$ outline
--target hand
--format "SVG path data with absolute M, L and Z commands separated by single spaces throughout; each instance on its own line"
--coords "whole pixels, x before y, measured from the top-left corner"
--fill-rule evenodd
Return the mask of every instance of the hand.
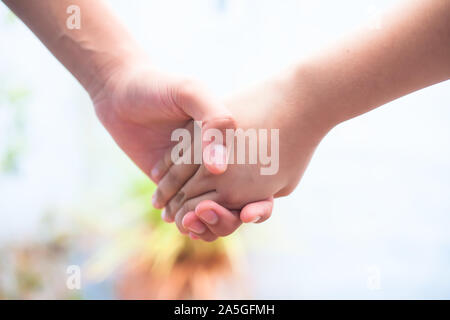
M 135 41 L 103 1 L 75 0 L 43 1 L 33 2 L 22 0 L 4 0 L 10 8 L 28 26 L 62 64 L 73 74 L 92 97 L 98 116 L 117 143 L 140 168 L 156 182 L 163 186 L 168 183 L 178 189 L 197 169 L 197 165 L 187 165 L 179 166 L 168 175 L 165 174 L 171 165 L 170 156 L 171 143 L 170 136 L 173 130 L 187 125 L 191 118 L 203 121 L 204 127 L 227 128 L 233 127 L 233 120 L 226 108 L 214 101 L 204 88 L 195 82 L 183 78 L 170 76 L 157 71 L 147 62 L 146 54 Z M 71 30 L 66 27 L 67 17 L 67 8 L 72 5 L 79 7 L 83 13 L 83 25 L 81 29 Z M 226 170 L 226 164 L 214 163 L 206 167 L 211 173 L 220 174 Z M 165 180 L 160 179 L 164 174 Z M 156 201 L 155 206 L 160 207 Z
M 129 61 L 125 67 L 119 68 L 113 72 L 104 86 L 93 95 L 93 100 L 98 117 L 117 143 L 136 165 L 165 191 L 160 197 L 165 196 L 169 199 L 199 168 L 199 164 L 187 164 L 172 166 L 170 152 L 174 144 L 170 138 L 174 129 L 186 127 L 190 128 L 192 124 L 192 118 L 203 121 L 204 128 L 212 127 L 217 128 L 234 128 L 234 120 L 229 111 L 222 105 L 216 102 L 201 85 L 193 81 L 164 74 L 155 70 L 144 62 L 140 60 L 134 63 Z M 209 172 L 219 174 L 226 170 L 226 165 L 218 163 L 208 167 Z M 249 209 L 259 212 L 260 204 L 249 204 Z M 163 206 L 156 198 L 153 205 L 159 209 Z
M 234 125 L 232 116 L 225 107 L 213 100 L 202 86 L 193 81 L 173 76 L 165 75 L 140 61 L 136 63 L 131 63 L 113 73 L 101 90 L 93 98 L 96 112 L 100 120 L 124 152 L 154 181 L 157 183 L 171 165 L 170 150 L 174 143 L 170 139 L 172 131 L 178 128 L 188 126 L 192 118 L 204 121 L 205 125 L 217 124 L 233 127 Z M 182 180 L 197 169 L 198 165 L 186 165 L 176 169 L 181 169 L 174 178 Z
M 227 172 L 219 176 L 210 175 L 202 165 L 195 174 L 178 192 L 185 201 L 177 201 L 175 195 L 172 200 L 162 197 L 157 200 L 166 206 L 166 217 L 174 220 L 182 233 L 189 233 L 191 237 L 211 241 L 220 236 L 228 235 L 239 227 L 241 221 L 248 222 L 262 222 L 268 218 L 272 209 L 272 197 L 284 196 L 290 193 L 298 183 L 310 160 L 317 145 L 329 129 L 323 122 L 316 121 L 315 108 L 304 98 L 295 74 L 286 73 L 236 97 L 227 103 L 228 109 L 234 114 L 238 128 L 247 129 L 279 129 L 279 171 L 273 175 L 261 175 L 261 163 L 253 164 L 240 164 L 229 165 Z M 258 213 L 245 205 L 250 202 L 258 207 Z M 168 185 L 160 186 L 157 194 L 164 194 Z M 175 165 L 168 172 L 176 169 Z M 236 214 L 242 209 L 240 216 Z

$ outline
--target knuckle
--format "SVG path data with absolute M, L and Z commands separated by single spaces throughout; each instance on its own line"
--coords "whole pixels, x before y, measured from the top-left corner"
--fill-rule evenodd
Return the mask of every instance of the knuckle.
M 209 182 L 217 176 L 215 175 L 208 170 L 205 166 L 206 165 L 203 165 L 200 167 L 199 174 L 205 181 Z
M 193 210 L 194 208 L 193 209 L 193 204 L 189 201 L 185 202 L 182 206 L 182 211 L 184 212 L 188 212 Z
M 218 236 L 223 237 L 227 236 L 231 234 L 239 227 L 241 223 L 239 219 L 237 218 L 235 219 L 238 221 L 235 221 L 223 228 L 217 229 L 215 233 Z
M 185 200 L 185 195 L 183 191 L 179 191 L 176 195 L 172 197 L 172 198 L 169 202 L 166 207 L 167 212 L 171 214 L 172 216 L 176 214 L 179 209 L 181 205 Z
M 171 169 L 173 170 L 169 170 L 166 175 L 165 180 L 168 188 L 174 188 L 179 185 L 180 178 L 176 171 L 176 170 Z
M 159 186 L 156 191 L 156 199 L 158 199 L 158 202 L 164 205 L 167 200 L 165 193 L 164 185 L 163 187 Z
M 171 150 L 169 150 L 164 154 L 163 161 L 164 165 L 166 168 L 171 166 L 173 162 L 172 161 L 172 155 Z
M 240 203 L 240 194 L 239 196 L 236 192 L 230 191 L 227 190 L 227 191 L 222 194 L 222 201 L 226 204 L 226 208 L 227 207 L 234 209 L 238 207 Z
M 184 200 L 185 202 L 185 196 L 184 192 L 180 191 L 176 194 L 176 195 L 172 197 L 169 202 L 166 206 L 166 212 L 172 217 L 174 217 L 180 209 L 181 206 L 182 208 L 182 204 L 185 205 Z
M 184 79 L 179 82 L 177 91 L 178 93 L 178 97 L 183 100 L 185 99 L 190 100 L 196 98 L 201 89 L 201 85 L 196 81 L 191 79 Z
M 179 212 L 175 218 L 175 223 L 180 232 L 184 234 L 187 233 L 187 232 L 183 226 L 182 223 L 184 215 L 182 212 Z
M 169 201 L 166 206 L 165 208 L 166 212 L 166 213 L 169 217 L 174 218 L 174 216 L 176 213 L 176 207 L 172 201 Z
M 289 184 L 278 192 L 277 195 L 278 196 L 282 197 L 287 196 L 293 192 L 296 188 L 296 185 L 294 184 Z
M 182 190 L 178 191 L 172 200 L 173 205 L 177 207 L 177 209 L 180 205 L 181 204 L 186 204 L 185 199 L 186 201 L 186 195 L 184 191 Z

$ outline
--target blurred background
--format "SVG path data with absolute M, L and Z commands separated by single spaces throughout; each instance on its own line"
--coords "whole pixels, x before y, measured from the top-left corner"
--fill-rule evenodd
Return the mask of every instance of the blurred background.
M 308 298 L 343 299 L 450 298 L 450 89 L 447 81 L 400 99 L 334 129 L 320 145 L 301 183 L 291 196 L 276 200 L 272 218 L 263 224 L 242 226 L 238 234 L 212 244 L 201 243 L 178 235 L 175 225 L 162 224 L 159 212 L 151 207 L 150 198 L 154 188 L 121 152 L 96 119 L 88 97 L 76 81 L 49 53 L 30 31 L 1 3 L 0 17 L 0 298 L 110 299 L 115 298 Z M 382 12 L 399 1 L 385 0 L 305 1 L 295 0 L 152 0 L 116 1 L 109 2 L 123 22 L 146 49 L 156 64 L 166 70 L 193 76 L 205 82 L 218 95 L 225 97 L 330 44 L 358 28 L 383 29 Z M 70 285 L 72 275 L 70 266 L 80 266 L 80 287 Z

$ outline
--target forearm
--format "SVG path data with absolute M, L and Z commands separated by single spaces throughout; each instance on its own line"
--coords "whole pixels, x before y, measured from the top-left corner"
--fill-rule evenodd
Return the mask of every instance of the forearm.
M 71 72 L 91 95 L 95 95 L 101 88 L 114 70 L 134 59 L 143 55 L 141 50 L 119 21 L 112 13 L 104 2 L 100 0 L 41 0 L 37 1 L 21 0 L 4 0 L 4 2 L 36 35 L 62 64 Z M 71 5 L 79 6 L 81 19 L 80 29 L 69 29 L 66 24 L 70 15 L 66 9 Z
M 296 73 L 297 85 L 302 97 L 311 102 L 313 110 L 309 110 L 325 125 L 331 127 L 409 93 L 450 78 L 450 0 L 427 0 L 425 1 L 411 1 L 406 3 L 404 8 L 400 8 L 385 18 L 381 30 L 366 30 L 334 48 L 301 64 Z

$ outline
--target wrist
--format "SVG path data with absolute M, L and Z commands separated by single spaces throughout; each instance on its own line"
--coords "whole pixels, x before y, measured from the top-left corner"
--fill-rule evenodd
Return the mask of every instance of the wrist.
M 144 53 L 139 49 L 133 51 L 127 50 L 116 51 L 112 54 L 106 54 L 102 53 L 98 59 L 92 59 L 91 63 L 88 67 L 89 71 L 87 72 L 92 76 L 83 84 L 90 96 L 94 101 L 100 98 L 104 95 L 107 94 L 108 88 L 112 87 L 111 85 L 126 74 L 130 74 L 132 70 L 136 70 L 139 68 L 143 68 L 150 63 Z
M 337 100 L 333 96 L 332 92 L 334 92 L 333 83 L 328 77 L 327 74 L 323 74 L 321 68 L 316 68 L 312 62 L 305 61 L 297 65 L 293 72 L 294 82 L 299 89 L 299 93 L 300 103 L 306 102 L 304 108 L 304 112 L 308 115 L 310 119 L 316 126 L 318 131 L 325 135 L 332 129 L 343 121 L 347 120 L 342 113 L 342 109 Z
M 313 70 L 307 63 L 302 63 L 285 70 L 277 79 L 279 90 L 284 98 L 284 102 L 282 106 L 282 115 L 285 120 L 284 127 L 287 128 L 292 132 L 298 133 L 298 139 L 304 139 L 306 133 L 313 143 L 318 144 L 327 133 L 340 122 L 329 108 L 329 104 L 324 103 L 324 98 L 325 92 L 320 92 L 321 88 L 315 83 Z

